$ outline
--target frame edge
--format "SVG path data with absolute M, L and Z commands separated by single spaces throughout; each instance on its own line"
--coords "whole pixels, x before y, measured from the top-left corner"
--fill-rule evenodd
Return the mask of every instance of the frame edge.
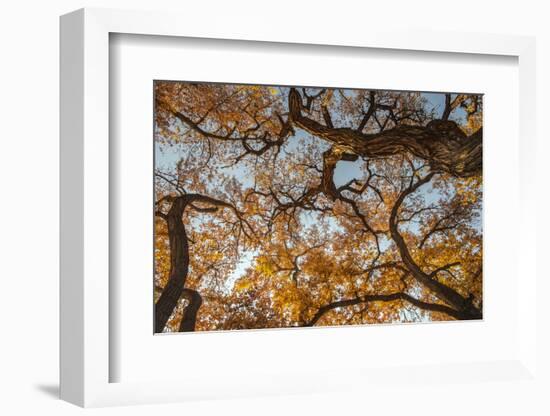
M 83 167 L 84 153 L 84 12 L 82 9 L 60 17 L 60 176 L 59 180 L 60 190 L 60 326 L 60 398 L 69 402 L 80 406 L 84 405 L 84 281 L 84 172 Z

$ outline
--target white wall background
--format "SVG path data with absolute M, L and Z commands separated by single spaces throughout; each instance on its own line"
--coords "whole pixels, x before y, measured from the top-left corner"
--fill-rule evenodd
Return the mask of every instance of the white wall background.
M 207 25 L 209 13 L 231 16 L 249 16 L 281 22 L 281 31 L 289 24 L 320 24 L 332 31 L 331 19 L 356 25 L 365 25 L 389 19 L 410 27 L 426 27 L 441 30 L 537 35 L 538 62 L 539 176 L 541 189 L 539 215 L 547 214 L 548 169 L 545 155 L 550 153 L 548 129 L 545 120 L 550 111 L 550 102 L 544 96 L 550 96 L 550 30 L 544 1 L 496 1 L 462 0 L 451 2 L 394 0 L 390 1 L 323 1 L 307 2 L 275 0 L 268 2 L 185 0 L 104 0 L 72 1 L 6 0 L 0 9 L 0 118 L 2 125 L 0 140 L 0 180 L 2 196 L 0 207 L 0 306 L 2 325 L 0 348 L 0 413 L 7 415 L 30 414 L 78 414 L 81 409 L 57 400 L 58 372 L 58 98 L 59 75 L 58 15 L 83 7 L 101 7 L 178 10 L 188 13 L 190 19 L 203 19 Z M 92 410 L 100 415 L 147 414 L 158 412 L 201 414 L 299 414 L 331 414 L 372 413 L 366 391 L 364 397 L 349 397 L 344 394 L 226 401 Z M 490 410 L 492 414 L 543 414 L 544 410 L 528 397 L 541 392 L 518 392 L 517 387 L 504 384 L 491 387 L 502 390 L 502 402 L 485 403 L 483 394 L 457 384 L 457 400 L 445 409 L 429 408 L 429 396 L 437 393 L 437 386 L 428 394 L 418 394 L 418 402 L 399 403 L 388 388 L 388 408 L 378 410 L 378 414 L 392 414 L 394 406 L 452 414 L 481 414 L 482 409 Z M 544 259 L 548 246 L 541 236 L 550 229 L 546 220 L 539 228 L 539 254 Z M 547 329 L 542 347 L 549 351 Z M 540 299 L 549 285 L 544 281 L 544 287 L 539 287 Z M 541 353 L 541 364 L 548 367 L 548 359 Z M 308 15 L 306 19 L 295 17 L 301 14 Z M 237 26 L 238 31 L 244 32 L 245 28 Z

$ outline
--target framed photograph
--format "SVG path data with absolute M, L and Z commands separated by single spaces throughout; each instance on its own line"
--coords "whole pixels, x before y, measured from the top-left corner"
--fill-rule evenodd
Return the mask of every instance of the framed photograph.
M 266 85 L 220 84 L 157 80 L 153 83 L 155 108 L 155 274 L 155 333 L 243 329 L 255 329 L 482 319 L 482 164 L 483 98 L 480 94 L 444 93 Z
M 207 29 L 197 21 L 181 26 L 181 17 L 173 14 L 86 9 L 61 17 L 61 398 L 84 407 L 284 394 L 326 393 L 367 394 L 374 406 L 381 406 L 389 386 L 412 396 L 417 385 L 460 383 L 462 391 L 480 391 L 497 399 L 500 386 L 535 391 L 542 387 L 535 358 L 537 324 L 535 250 L 533 195 L 534 144 L 535 46 L 532 38 L 461 33 L 433 34 L 415 31 L 346 28 L 330 37 L 320 29 L 279 31 L 275 23 L 237 36 L 228 22 Z M 438 399 L 443 405 L 458 390 L 442 387 Z

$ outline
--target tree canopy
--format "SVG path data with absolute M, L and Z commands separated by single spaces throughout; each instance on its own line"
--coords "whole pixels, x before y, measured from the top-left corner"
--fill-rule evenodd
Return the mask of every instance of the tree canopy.
M 244 85 L 156 81 L 154 87 L 155 109 L 155 332 L 218 330 L 475 319 L 482 318 L 482 95 Z

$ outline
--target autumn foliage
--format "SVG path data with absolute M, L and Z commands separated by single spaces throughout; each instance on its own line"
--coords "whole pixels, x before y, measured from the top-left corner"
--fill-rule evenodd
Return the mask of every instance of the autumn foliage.
M 193 331 L 482 319 L 482 97 L 477 95 L 239 85 L 156 81 L 155 86 L 155 332 Z

